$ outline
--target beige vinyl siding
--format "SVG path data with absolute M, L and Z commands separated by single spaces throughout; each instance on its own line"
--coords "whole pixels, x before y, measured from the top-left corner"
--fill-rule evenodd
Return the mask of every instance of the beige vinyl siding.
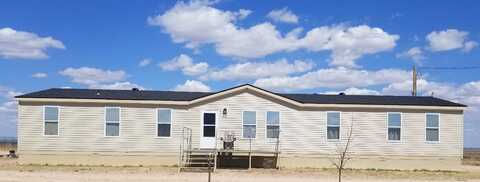
M 100 106 L 80 106 L 60 105 L 61 109 L 59 127 L 59 136 L 42 136 L 42 126 L 38 119 L 44 115 L 41 110 L 42 106 L 34 106 L 20 105 L 19 109 L 20 117 L 19 125 L 20 151 L 26 151 L 30 152 L 39 151 L 60 151 L 83 152 L 125 152 L 170 153 L 178 152 L 178 142 L 177 137 L 167 138 L 162 138 L 156 137 L 156 116 L 155 108 L 121 107 L 120 137 L 104 137 L 105 124 L 104 117 L 104 107 Z M 174 120 L 173 127 L 172 136 L 181 136 L 181 131 L 177 128 Z
M 28 102 L 20 103 L 18 128 L 19 142 L 19 151 L 26 153 L 55 153 L 59 152 L 114 153 L 177 155 L 179 148 L 183 127 L 190 127 L 193 131 L 193 147 L 198 148 L 201 135 L 202 111 L 217 111 L 217 137 L 222 137 L 226 131 L 234 131 L 237 138 L 235 149 L 249 149 L 249 140 L 242 138 L 242 111 L 256 111 L 257 127 L 256 139 L 252 139 L 252 150 L 273 150 L 275 146 L 275 139 L 266 139 L 266 111 L 280 111 L 280 144 L 281 156 L 317 156 L 331 154 L 335 152 L 338 146 L 343 144 L 348 134 L 348 130 L 353 117 L 353 142 L 351 150 L 355 155 L 376 156 L 439 156 L 461 157 L 463 153 L 463 114 L 459 111 L 412 110 L 404 109 L 399 111 L 373 108 L 367 109 L 363 108 L 353 109 L 339 108 L 321 109 L 300 109 L 248 92 L 241 92 L 223 98 L 207 102 L 192 107 L 174 106 L 172 112 L 172 126 L 171 137 L 167 138 L 156 137 L 156 108 L 172 108 L 164 105 L 138 104 L 115 105 L 121 107 L 120 137 L 104 137 L 104 105 L 98 104 L 65 103 L 56 105 L 60 106 L 59 136 L 43 136 L 43 104 Z M 425 137 L 425 112 L 440 113 L 440 141 L 436 143 L 426 142 Z M 387 112 L 402 112 L 402 139 L 398 142 L 389 142 L 387 138 Z M 326 111 L 341 111 L 340 141 L 327 141 L 326 136 Z M 223 108 L 227 108 L 227 115 L 223 117 L 222 112 Z M 221 147 L 222 143 L 218 141 L 216 146 Z

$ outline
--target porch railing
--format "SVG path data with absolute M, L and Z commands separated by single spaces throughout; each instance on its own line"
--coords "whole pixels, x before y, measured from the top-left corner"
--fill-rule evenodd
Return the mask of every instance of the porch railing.
M 179 168 L 180 169 L 190 162 L 189 160 L 190 160 L 188 152 L 190 152 L 192 149 L 192 129 L 187 127 L 183 127 L 182 132 L 182 136 L 180 145 L 179 156 L 179 160 L 178 164 Z

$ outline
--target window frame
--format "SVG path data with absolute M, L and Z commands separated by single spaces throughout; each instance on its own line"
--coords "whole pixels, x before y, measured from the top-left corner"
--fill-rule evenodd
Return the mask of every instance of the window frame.
M 43 119 L 43 126 L 42 135 L 46 137 L 56 137 L 60 136 L 60 106 L 50 105 L 44 105 L 43 108 L 42 121 Z M 46 121 L 48 120 L 45 120 L 46 108 L 48 107 L 52 107 L 57 108 L 57 135 L 46 135 L 45 133 L 46 125 Z
M 122 108 L 118 106 L 105 106 L 104 109 L 104 137 L 120 137 L 121 135 L 121 129 L 122 121 L 121 123 L 122 117 L 121 118 Z M 119 115 L 118 119 L 119 117 L 118 126 L 119 124 L 118 128 L 119 132 L 118 130 L 118 136 L 107 136 L 107 109 L 109 109 L 110 108 L 117 108 L 119 111 Z
M 156 110 L 156 115 L 155 126 L 156 130 L 155 134 L 156 138 L 172 138 L 172 130 L 173 126 L 172 128 L 173 122 L 173 109 L 169 108 L 158 108 L 154 109 Z M 169 110 L 170 112 L 170 132 L 169 136 L 158 136 L 158 125 L 161 124 L 167 124 L 165 123 L 159 123 L 158 116 L 160 110 Z
M 281 115 L 280 111 L 272 111 L 270 110 L 265 112 L 265 138 L 267 142 L 271 140 L 275 140 L 275 141 L 280 138 L 281 119 Z M 268 122 L 268 112 L 277 112 L 278 114 L 279 122 L 278 120 L 278 125 L 269 125 Z M 269 138 L 268 135 L 268 126 L 278 126 L 279 133 L 278 138 Z M 243 136 L 243 132 L 242 130 L 242 134 Z M 243 120 L 242 121 L 243 123 Z
M 258 129 L 257 124 L 258 126 L 257 117 L 257 111 L 249 110 L 243 110 L 241 113 L 242 122 L 241 129 L 242 127 L 241 139 L 248 140 L 253 139 L 251 140 L 257 139 L 257 127 Z M 255 114 L 255 124 L 244 124 L 244 113 L 246 112 L 254 112 Z M 244 135 L 244 127 L 245 125 L 250 126 L 255 126 L 255 134 L 253 138 L 245 138 Z
M 402 142 L 403 136 L 403 121 L 404 123 L 403 116 L 403 112 L 387 112 L 387 120 L 386 138 L 388 142 L 393 143 Z M 399 127 L 395 126 L 391 127 L 389 125 L 389 115 L 391 114 L 400 114 L 400 125 Z M 400 130 L 400 139 L 398 140 L 390 140 L 389 137 L 389 129 L 391 128 L 399 128 Z
M 425 142 L 427 143 L 431 143 L 435 144 L 436 143 L 440 143 L 441 140 L 440 135 L 441 137 L 440 133 L 441 121 L 441 114 L 439 113 L 425 113 L 425 126 L 424 130 L 425 136 Z M 427 129 L 437 129 L 438 131 L 438 141 L 431 141 L 427 140 Z M 438 117 L 438 126 L 436 127 L 428 127 L 428 123 L 427 125 L 428 120 L 427 117 L 429 115 L 437 115 Z
M 325 133 L 325 137 L 328 142 L 336 142 L 340 141 L 341 137 L 341 132 L 342 116 L 342 112 L 340 111 L 326 111 L 325 114 L 325 127 L 326 131 Z M 338 126 L 339 130 L 339 135 L 338 139 L 329 139 L 328 136 L 328 128 L 329 126 L 332 127 Z M 339 125 L 329 125 L 328 122 L 328 113 L 339 113 Z
M 218 136 L 217 130 L 219 126 L 219 117 L 217 111 L 216 111 L 205 110 L 201 112 L 200 120 L 201 124 L 201 129 L 199 133 L 200 133 L 200 141 L 203 138 L 217 138 Z M 204 117 L 205 113 L 208 113 L 215 114 L 215 125 L 213 125 L 209 124 L 205 125 Z M 215 136 L 213 137 L 205 137 L 204 134 L 204 127 L 207 126 L 215 126 Z

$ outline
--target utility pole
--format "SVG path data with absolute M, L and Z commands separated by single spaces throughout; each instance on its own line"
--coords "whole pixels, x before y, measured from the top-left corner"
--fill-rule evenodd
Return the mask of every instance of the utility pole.
M 412 73 L 412 80 L 413 78 L 412 82 L 413 86 L 412 84 L 412 96 L 417 96 L 417 75 L 416 66 L 414 63 Z

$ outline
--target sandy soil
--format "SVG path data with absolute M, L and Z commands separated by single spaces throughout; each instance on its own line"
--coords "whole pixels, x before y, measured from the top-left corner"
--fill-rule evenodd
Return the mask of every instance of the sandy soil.
M 40 171 L 36 172 L 20 171 L 0 171 L 0 181 L 17 182 L 24 181 L 47 182 L 62 182 L 66 181 L 79 182 L 87 181 L 96 182 L 123 182 L 142 181 L 146 182 L 155 181 L 167 181 L 190 182 L 207 181 L 207 174 L 203 173 L 178 173 L 174 172 L 136 173 L 128 173 L 112 172 L 107 173 L 85 172 L 50 171 Z M 255 172 L 221 171 L 217 172 L 212 175 L 212 181 L 219 182 L 275 182 L 291 182 L 295 181 L 308 182 L 325 182 L 336 181 L 335 176 L 326 176 L 309 173 L 295 174 L 266 174 Z M 362 177 L 351 177 L 347 176 L 344 181 L 354 182 L 383 181 L 401 182 L 414 181 L 480 181 L 477 179 L 465 179 L 461 178 L 455 179 L 413 179 L 409 178 L 405 179 L 395 179 L 375 177 L 370 177 L 366 176 Z
M 0 159 L 0 182 L 18 182 L 22 181 L 45 182 L 62 182 L 66 181 L 79 182 L 89 181 L 94 182 L 132 182 L 167 181 L 190 182 L 207 181 L 207 173 L 178 173 L 177 168 L 167 167 L 127 167 L 73 166 L 26 166 L 16 165 L 16 160 L 10 160 Z M 267 170 L 263 169 L 255 169 L 250 171 L 244 170 L 218 170 L 212 174 L 212 181 L 217 182 L 293 182 L 297 181 L 306 182 L 333 182 L 337 180 L 334 170 L 326 169 Z M 386 181 L 398 182 L 417 181 L 476 181 L 480 182 L 480 172 L 456 172 L 434 171 L 387 171 L 365 170 L 346 170 L 345 175 L 344 182 L 367 182 L 371 181 L 375 182 Z

